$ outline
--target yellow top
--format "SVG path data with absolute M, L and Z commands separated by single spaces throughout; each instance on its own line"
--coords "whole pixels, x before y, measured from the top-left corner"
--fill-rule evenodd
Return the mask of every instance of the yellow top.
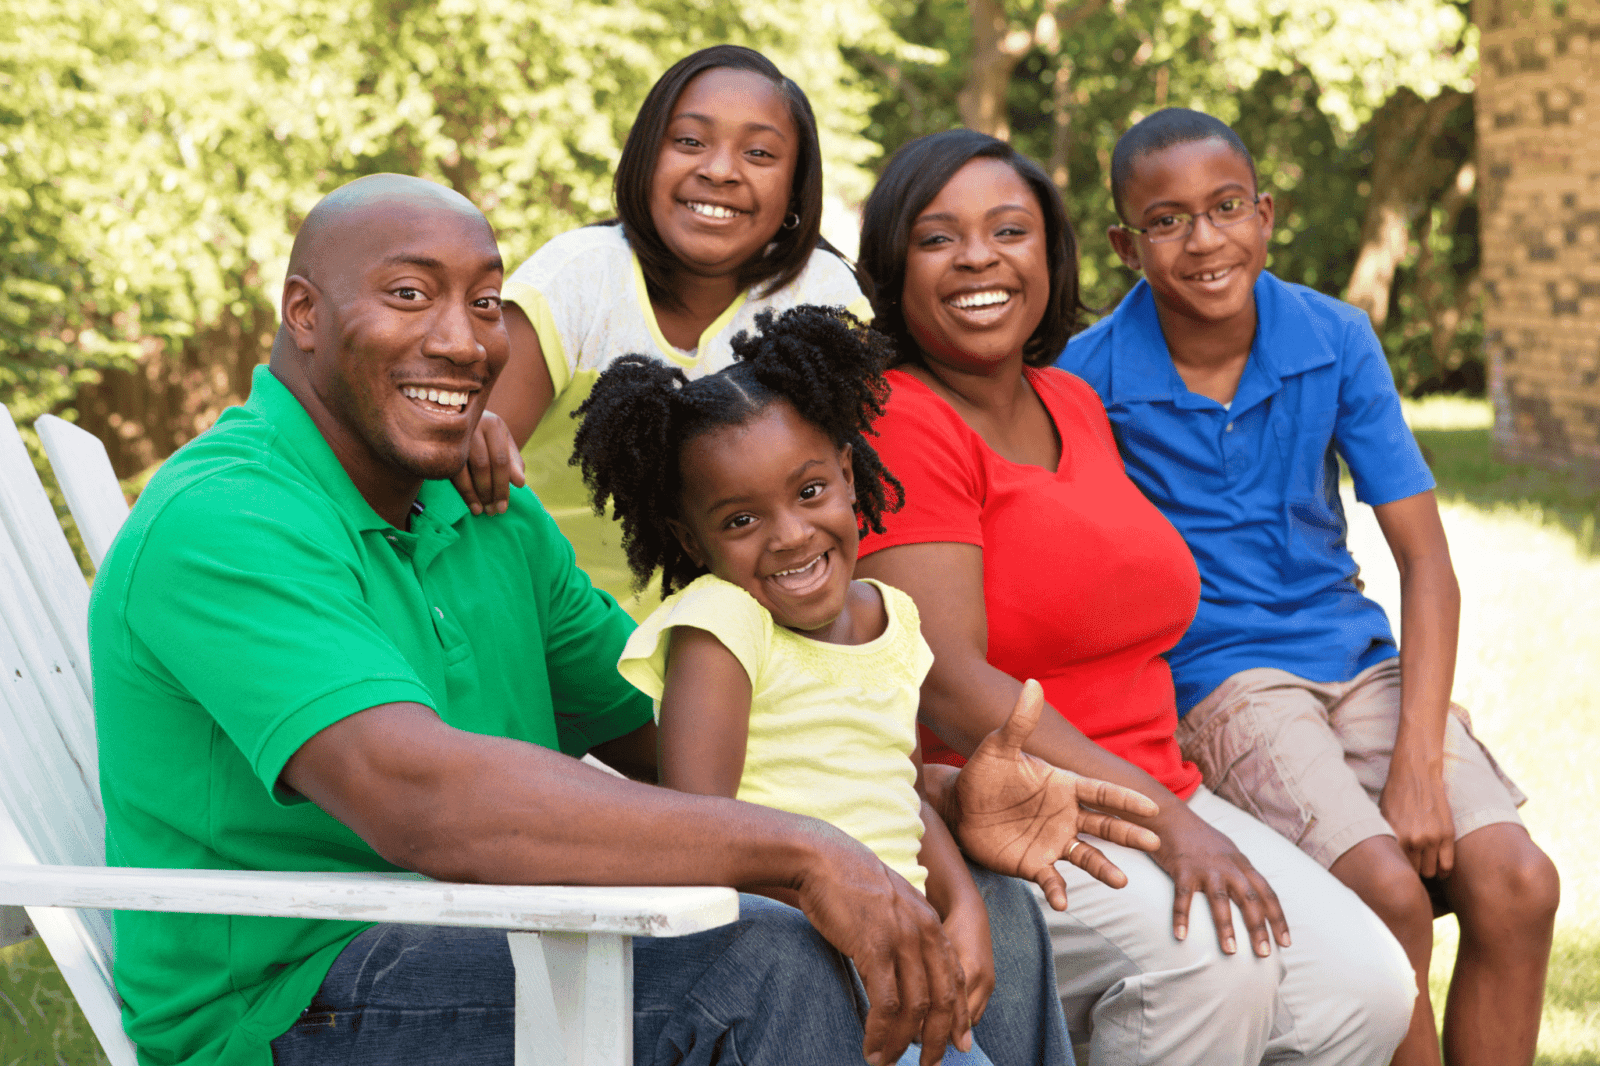
M 869 580 L 883 598 L 889 622 L 882 636 L 862 645 L 842 645 L 816 641 L 775 624 L 770 614 L 743 589 L 708 573 L 667 599 L 633 632 L 617 667 L 629 682 L 659 702 L 663 693 L 671 628 L 685 625 L 711 633 L 735 656 L 751 678 L 752 692 L 747 748 L 737 799 L 826 820 L 870 848 L 880 859 L 922 891 L 927 873 L 917 862 L 923 826 L 912 758 L 920 686 L 934 659 L 922 636 L 916 605 L 903 591 Z
M 521 307 L 536 331 L 555 389 L 555 398 L 523 450 L 528 482 L 574 547 L 577 560 L 596 586 L 610 593 L 638 619 L 659 597 L 646 593 L 636 597 L 621 548 L 621 527 L 608 516 L 595 516 L 578 469 L 569 465 L 577 422 L 570 416 L 587 398 L 599 373 L 624 354 L 648 354 L 683 368 L 692 378 L 721 370 L 732 363 L 731 341 L 741 330 L 753 330 L 757 313 L 769 309 L 780 311 L 801 304 L 843 306 L 866 321 L 871 309 L 848 266 L 835 255 L 819 249 L 793 283 L 765 298 L 743 293 L 704 331 L 695 350 L 687 353 L 670 345 L 661 332 L 648 297 L 643 274 L 618 225 L 596 225 L 572 231 L 552 239 L 512 273 L 503 286 L 504 299 Z

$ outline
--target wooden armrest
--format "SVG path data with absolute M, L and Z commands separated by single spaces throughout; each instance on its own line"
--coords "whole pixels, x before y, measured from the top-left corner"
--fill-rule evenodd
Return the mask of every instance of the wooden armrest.
M 185 870 L 0 864 L 0 903 L 30 906 L 249 915 L 498 928 L 511 930 L 620 933 L 633 936 L 670 937 L 695 933 L 730 923 L 738 918 L 738 896 L 732 889 L 715 887 L 646 887 L 520 886 L 437 882 L 408 873 L 327 873 Z

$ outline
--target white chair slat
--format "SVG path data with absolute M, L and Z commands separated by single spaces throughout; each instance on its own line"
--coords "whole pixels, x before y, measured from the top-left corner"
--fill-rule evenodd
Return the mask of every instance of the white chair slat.
M 0 407 L 0 521 L 21 555 L 33 585 L 41 593 L 45 615 L 67 652 L 73 669 L 86 693 L 92 692 L 86 625 L 89 591 L 47 495 L 9 412 Z
M 737 918 L 737 896 L 731 889 L 694 886 L 627 887 L 533 886 L 439 882 L 407 873 L 179 870 L 114 867 L 67 867 L 0 864 L 0 900 L 28 905 L 274 916 L 585 933 L 610 933 L 671 937 L 691 934 L 725 924 Z
M 0 539 L 0 760 L 0 789 L 24 839 L 40 861 L 68 865 L 104 864 L 104 814 L 100 801 L 97 756 L 92 740 L 82 736 L 89 728 L 87 703 L 77 682 L 63 667 L 63 657 L 48 627 L 30 628 L 27 620 L 38 618 L 43 611 L 11 542 Z
M 76 910 L 44 906 L 27 906 L 27 917 L 49 949 L 52 958 L 113 1066 L 137 1066 L 134 1047 L 121 1028 L 121 1002 L 112 980 L 112 938 L 109 917 L 104 911 Z M 23 838 L 14 821 L 9 796 L 4 796 L 5 803 L 0 804 L 0 863 L 9 864 L 0 868 L 37 868 L 38 858 Z M 12 902 L 2 890 L 0 899 Z
M 103 443 L 92 434 L 62 419 L 47 414 L 39 418 L 34 425 L 47 454 L 54 473 L 93 565 L 99 567 L 114 537 L 130 511 Z

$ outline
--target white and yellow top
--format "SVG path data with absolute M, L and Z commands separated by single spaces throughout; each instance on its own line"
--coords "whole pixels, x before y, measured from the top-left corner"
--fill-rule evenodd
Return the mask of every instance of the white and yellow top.
M 693 378 L 720 370 L 732 363 L 731 339 L 742 330 L 754 330 L 756 315 L 764 310 L 780 311 L 802 304 L 842 306 L 866 321 L 871 310 L 849 267 L 837 255 L 818 249 L 794 282 L 765 298 L 743 293 L 705 330 L 693 352 L 675 348 L 663 336 L 649 300 L 643 273 L 619 225 L 595 225 L 574 230 L 552 239 L 512 273 L 503 286 L 504 299 L 520 307 L 536 330 L 555 390 L 554 400 L 523 450 L 528 482 L 574 547 L 577 561 L 596 586 L 614 595 L 637 619 L 649 610 L 649 604 L 631 593 L 631 579 L 621 547 L 621 527 L 608 516 L 595 516 L 579 471 L 569 465 L 577 422 L 570 416 L 588 396 L 598 375 L 624 354 L 644 354 L 681 367 Z
M 823 819 L 855 838 L 921 891 L 927 875 L 917 860 L 923 828 L 912 757 L 920 686 L 934 659 L 920 632 L 919 614 L 909 595 L 872 580 L 883 598 L 889 622 L 882 636 L 862 645 L 839 645 L 814 640 L 779 626 L 748 592 L 713 575 L 704 575 L 663 602 L 628 639 L 618 667 L 624 678 L 659 702 L 664 689 L 670 629 L 684 625 L 709 632 L 727 647 L 748 673 L 752 686 L 748 741 L 737 799 Z

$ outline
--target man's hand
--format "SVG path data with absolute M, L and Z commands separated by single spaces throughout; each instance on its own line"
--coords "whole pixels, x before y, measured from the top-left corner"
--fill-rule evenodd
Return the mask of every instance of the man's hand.
M 1454 825 L 1439 764 L 1408 757 L 1397 742 L 1389 774 L 1379 799 L 1379 809 L 1394 830 L 1400 845 L 1414 869 L 1424 878 L 1448 877 L 1454 866 Z
M 452 477 L 452 481 L 473 514 L 503 514 L 509 507 L 509 486 L 525 486 L 524 462 L 510 431 L 505 422 L 492 411 L 485 410 L 473 435 L 467 465 Z
M 949 1043 L 964 1051 L 971 1049 L 971 1015 L 960 961 L 931 905 L 906 881 L 876 860 L 848 853 L 818 864 L 799 882 L 799 907 L 822 935 L 857 966 L 870 1001 L 862 1053 L 870 1066 L 890 1066 L 914 1039 L 922 1042 L 921 1066 L 936 1066 Z
M 1040 718 L 1044 697 L 1038 681 L 1027 681 L 1006 724 L 988 735 L 979 745 L 949 791 L 954 809 L 943 811 L 966 855 L 994 871 L 1038 882 L 1055 910 L 1067 909 L 1067 886 L 1053 864 L 1063 857 L 1115 889 L 1127 884 L 1126 876 L 1098 849 L 1078 838 L 1084 832 L 1129 847 L 1154 852 L 1161 844 L 1155 833 L 1116 817 L 1116 813 L 1150 817 L 1159 811 L 1156 803 L 1134 790 L 1060 770 L 1021 750 Z M 1078 804 L 1091 804 L 1099 810 L 1082 811 Z
M 1225 953 L 1232 954 L 1237 950 L 1229 902 L 1239 905 L 1257 956 L 1270 955 L 1273 932 L 1282 948 L 1290 946 L 1289 930 L 1279 902 L 1269 884 L 1231 840 L 1191 812 L 1186 805 L 1179 805 L 1166 819 L 1161 828 L 1161 846 L 1155 853 L 1156 862 L 1172 877 L 1175 887 L 1173 922 L 1174 935 L 1179 941 L 1187 937 L 1192 896 L 1198 891 L 1209 900 L 1219 944 Z

